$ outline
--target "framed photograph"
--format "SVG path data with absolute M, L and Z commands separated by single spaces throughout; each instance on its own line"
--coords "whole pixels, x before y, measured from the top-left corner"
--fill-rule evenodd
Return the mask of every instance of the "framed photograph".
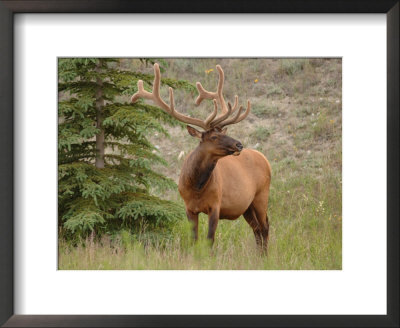
M 399 1 L 338 3 L 331 1 L 301 3 L 297 1 L 259 3 L 235 1 L 229 4 L 205 2 L 182 6 L 179 2 L 151 3 L 100 1 L 81 3 L 66 1 L 0 1 L 1 40 L 1 142 L 3 154 L 0 158 L 1 227 L 0 323 L 6 327 L 53 326 L 264 326 L 268 327 L 329 326 L 399 326 L 398 274 L 399 118 L 398 85 Z

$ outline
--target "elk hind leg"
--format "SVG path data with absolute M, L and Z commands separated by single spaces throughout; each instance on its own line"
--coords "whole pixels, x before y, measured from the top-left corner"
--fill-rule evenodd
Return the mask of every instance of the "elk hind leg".
M 268 192 L 262 192 L 256 196 L 252 204 L 252 206 L 254 209 L 258 224 L 259 224 L 261 230 L 262 240 L 263 244 L 262 245 L 264 251 L 266 252 L 268 243 L 269 233 L 269 222 L 267 213 L 268 201 Z
M 258 222 L 256 216 L 254 209 L 250 206 L 243 215 L 245 219 L 252 229 L 255 237 L 257 246 L 260 248 L 262 247 L 262 236 L 260 227 Z

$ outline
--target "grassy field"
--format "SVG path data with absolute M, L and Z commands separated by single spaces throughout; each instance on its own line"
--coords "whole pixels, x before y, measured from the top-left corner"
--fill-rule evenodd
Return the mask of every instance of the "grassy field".
M 185 79 L 191 82 L 201 81 L 205 88 L 214 89 L 217 83 L 216 64 L 220 64 L 225 72 L 225 98 L 232 101 L 236 93 L 242 105 L 248 98 L 252 103 L 252 112 L 246 120 L 229 128 L 228 134 L 243 143 L 245 147 L 259 150 L 269 159 L 272 169 L 272 178 L 268 214 L 270 221 L 270 232 L 268 256 L 262 256 L 256 248 L 253 232 L 242 217 L 235 221 L 221 220 L 217 229 L 215 244 L 211 249 L 205 240 L 207 232 L 207 216 L 201 215 L 199 231 L 200 241 L 196 244 L 192 243 L 189 223 L 185 217 L 170 229 L 154 231 L 145 226 L 136 235 L 124 230 L 118 236 L 84 240 L 77 246 L 72 246 L 61 238 L 59 244 L 59 269 L 271 269 L 307 269 L 342 269 L 342 201 L 341 150 L 342 146 L 341 129 L 342 124 L 341 103 L 341 59 L 169 59 L 169 68 L 162 76 L 173 78 Z M 177 181 L 183 160 L 181 153 L 187 154 L 198 143 L 179 127 L 167 127 L 171 138 L 155 134 L 151 139 L 169 164 L 167 168 L 159 166 L 158 170 Z M 177 110 L 203 118 L 210 112 L 210 104 L 194 107 L 194 99 L 188 95 L 178 92 L 175 96 Z M 125 64 L 150 73 L 151 68 L 133 60 Z M 175 190 L 161 196 L 168 199 L 183 202 Z

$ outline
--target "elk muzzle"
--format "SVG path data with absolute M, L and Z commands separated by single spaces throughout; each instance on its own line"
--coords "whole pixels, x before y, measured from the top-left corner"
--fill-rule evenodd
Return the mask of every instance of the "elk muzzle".
M 238 156 L 242 150 L 243 149 L 243 145 L 239 142 L 237 142 L 235 146 L 236 146 L 236 150 L 234 151 L 232 155 L 234 156 Z

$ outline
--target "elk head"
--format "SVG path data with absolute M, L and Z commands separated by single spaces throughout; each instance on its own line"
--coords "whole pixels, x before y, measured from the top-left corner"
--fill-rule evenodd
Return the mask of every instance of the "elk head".
M 169 87 L 169 105 L 163 101 L 160 95 L 160 82 L 161 78 L 159 65 L 154 63 L 154 73 L 155 75 L 152 93 L 144 90 L 142 79 L 138 81 L 138 91 L 132 96 L 131 101 L 134 103 L 140 98 L 152 100 L 156 105 L 179 121 L 202 128 L 205 131 L 200 131 L 188 125 L 187 130 L 191 136 L 199 138 L 201 146 L 208 150 L 209 153 L 219 157 L 230 155 L 239 155 L 243 147 L 240 142 L 226 135 L 226 126 L 240 122 L 247 117 L 250 111 L 250 101 L 247 101 L 247 108 L 245 112 L 242 106 L 238 109 L 238 97 L 236 94 L 233 108 L 230 103 L 226 104 L 222 93 L 224 81 L 224 73 L 222 69 L 219 65 L 216 66 L 219 76 L 217 91 L 211 92 L 204 89 L 200 82 L 195 83 L 199 93 L 199 95 L 194 104 L 198 105 L 205 99 L 213 100 L 214 106 L 213 112 L 204 120 L 187 116 L 176 111 L 174 101 L 173 89 Z M 221 110 L 218 116 L 218 106 L 220 106 Z
M 200 143 L 202 147 L 215 157 L 223 157 L 228 155 L 232 155 L 236 156 L 240 154 L 241 150 L 243 149 L 243 145 L 239 141 L 232 138 L 226 135 L 227 128 L 221 129 L 217 127 L 201 132 L 190 126 L 187 126 L 187 130 L 191 136 L 199 138 L 201 140 Z

